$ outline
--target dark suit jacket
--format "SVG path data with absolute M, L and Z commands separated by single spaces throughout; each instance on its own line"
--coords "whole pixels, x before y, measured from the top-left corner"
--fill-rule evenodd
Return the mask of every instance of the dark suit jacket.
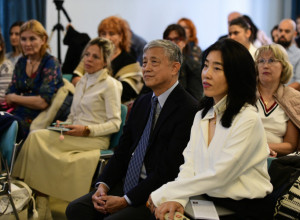
M 182 153 L 188 142 L 190 137 L 190 132 L 194 117 L 197 111 L 197 101 L 183 89 L 181 85 L 177 85 L 167 99 L 162 109 L 153 131 L 149 140 L 149 145 L 144 160 L 147 174 L 147 178 L 139 182 L 140 183 L 126 194 L 134 206 L 145 204 L 151 192 L 168 182 L 175 179 L 179 172 L 179 166 L 184 163 Z M 145 126 L 150 112 L 152 92 L 138 98 L 133 105 L 130 115 L 124 129 L 119 145 L 116 149 L 114 155 L 107 164 L 103 172 L 96 182 L 104 182 L 111 188 L 121 181 L 125 178 L 128 166 L 131 156 L 137 145 L 143 132 Z

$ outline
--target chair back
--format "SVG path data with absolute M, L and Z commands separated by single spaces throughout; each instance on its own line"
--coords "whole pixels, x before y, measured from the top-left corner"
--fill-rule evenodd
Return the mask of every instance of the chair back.
M 6 131 L 1 134 L 0 141 L 0 150 L 2 154 L 4 159 L 7 161 L 8 167 L 10 167 L 11 170 L 12 168 L 13 156 L 14 154 L 16 141 L 18 130 L 18 124 L 16 120 L 15 120 Z
M 125 123 L 126 119 L 127 111 L 127 106 L 123 104 L 121 104 L 121 120 L 122 120 L 119 131 L 111 135 L 109 148 L 107 149 L 112 149 L 118 145 L 119 144 L 119 140 L 121 136 L 123 131 L 123 127 Z

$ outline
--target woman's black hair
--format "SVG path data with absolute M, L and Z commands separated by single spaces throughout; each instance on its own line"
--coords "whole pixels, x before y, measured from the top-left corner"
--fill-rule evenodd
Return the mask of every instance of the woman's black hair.
M 169 35 L 172 31 L 176 31 L 176 32 L 180 38 L 182 38 L 185 42 L 187 38 L 186 35 L 185 31 L 183 27 L 177 24 L 172 24 L 170 25 L 166 28 L 166 29 L 163 34 L 163 39 L 167 39 Z
M 228 90 L 226 104 L 226 109 L 221 119 L 222 126 L 226 127 L 226 128 L 230 127 L 233 120 L 245 103 L 248 103 L 255 106 L 256 100 L 256 76 L 255 65 L 252 57 L 247 49 L 241 44 L 231 39 L 221 39 L 212 45 L 207 49 L 203 52 L 201 72 L 204 67 L 204 64 L 209 53 L 213 51 L 220 51 L 222 56 L 224 72 L 228 86 Z M 202 114 L 202 118 L 206 115 L 210 108 L 214 105 L 214 101 L 212 97 L 204 96 L 200 102 L 200 110 L 203 109 Z
M 23 21 L 17 21 L 15 22 L 10 26 L 9 31 L 10 32 L 12 28 L 17 26 L 21 27 L 24 23 Z
M 241 16 L 244 18 L 251 27 L 251 35 L 250 40 L 252 43 L 257 39 L 257 35 L 258 29 L 256 25 L 255 25 L 250 17 L 246 15 Z

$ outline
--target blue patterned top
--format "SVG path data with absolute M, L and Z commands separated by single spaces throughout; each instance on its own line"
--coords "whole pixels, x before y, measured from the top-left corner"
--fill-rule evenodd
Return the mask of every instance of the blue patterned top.
M 21 57 L 16 64 L 11 83 L 8 89 L 7 94 L 14 93 L 18 95 L 29 96 L 36 96 L 40 95 L 49 105 L 53 96 L 57 91 L 60 87 L 64 85 L 62 77 L 61 68 L 58 60 L 54 57 L 46 53 L 42 59 L 36 72 L 35 72 L 29 77 L 26 73 L 26 69 L 27 57 Z M 24 130 L 26 137 L 28 133 L 30 125 L 32 121 L 42 110 L 31 109 L 24 106 L 16 106 L 12 113 L 21 119 L 22 126 Z

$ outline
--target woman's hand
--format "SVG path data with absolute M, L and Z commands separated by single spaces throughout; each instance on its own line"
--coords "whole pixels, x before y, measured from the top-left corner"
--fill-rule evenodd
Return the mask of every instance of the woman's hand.
M 14 101 L 13 101 L 16 95 L 15 93 L 10 93 L 12 94 L 7 94 L 5 97 L 6 103 L 10 106 L 14 104 Z
M 63 127 L 71 129 L 70 130 L 65 132 L 64 134 L 74 136 L 83 136 L 83 133 L 85 129 L 85 126 L 83 125 L 66 125 Z
M 154 212 L 156 208 L 156 207 L 153 203 L 151 196 L 152 195 L 150 195 L 147 202 L 146 201 L 146 206 L 149 210 L 150 208 L 151 213 L 155 213 Z
M 269 147 L 270 151 L 270 155 L 268 156 L 273 157 L 277 157 L 277 152 L 273 150 L 270 148 Z
M 168 213 L 169 213 L 168 219 L 173 220 L 174 218 L 175 212 L 180 212 L 182 214 L 184 213 L 184 209 L 182 205 L 180 203 L 172 201 L 167 202 L 163 203 L 155 209 L 155 215 L 156 219 L 163 220 L 164 220 L 165 214 Z

